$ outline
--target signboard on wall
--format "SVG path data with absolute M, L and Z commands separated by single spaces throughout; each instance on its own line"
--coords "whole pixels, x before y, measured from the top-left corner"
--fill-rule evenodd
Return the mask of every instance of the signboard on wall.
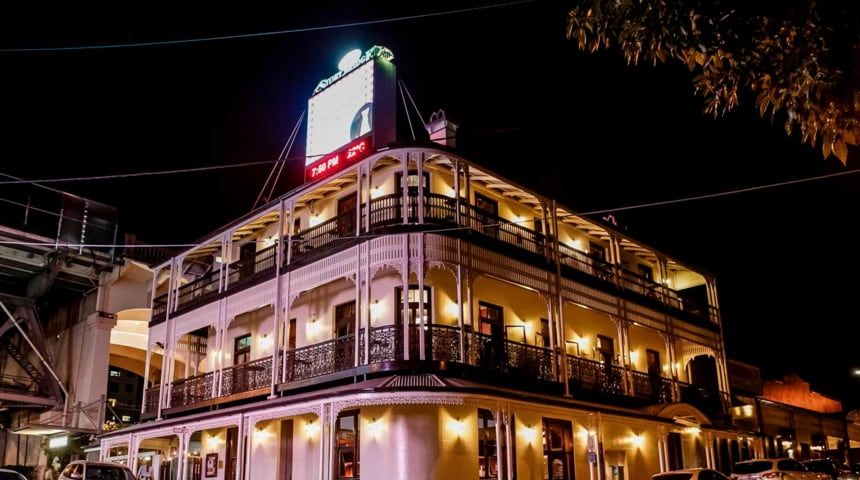
M 384 47 L 375 46 L 363 53 L 358 51 L 343 59 L 337 73 L 319 82 L 308 104 L 308 119 L 305 170 L 305 181 L 315 180 L 332 174 L 344 168 L 373 149 L 395 140 L 395 70 L 391 61 L 394 55 Z

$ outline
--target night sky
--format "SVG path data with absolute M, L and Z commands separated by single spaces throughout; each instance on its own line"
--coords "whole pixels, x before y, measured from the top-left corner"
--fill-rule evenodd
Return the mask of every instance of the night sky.
M 841 399 L 846 408 L 860 408 L 860 381 L 850 378 L 851 366 L 860 366 L 857 296 L 860 291 L 860 257 L 855 249 L 860 187 L 860 152 L 853 150 L 848 167 L 787 135 L 781 127 L 759 117 L 749 100 L 719 120 L 702 113 L 702 98 L 694 96 L 689 71 L 677 64 L 629 67 L 617 51 L 585 54 L 564 36 L 565 8 L 526 1 L 506 3 L 428 2 L 415 6 L 374 6 L 389 2 L 366 2 L 360 7 L 322 1 L 290 11 L 253 6 L 219 11 L 63 10 L 21 12 L 0 17 L 0 97 L 2 174 L 33 180 L 78 179 L 44 184 L 118 208 L 120 229 L 152 244 L 177 245 L 193 242 L 252 209 L 271 169 L 298 124 L 302 130 L 290 153 L 300 155 L 305 145 L 301 116 L 318 81 L 335 73 L 338 58 L 351 49 L 382 45 L 392 50 L 418 138 L 425 138 L 417 119 L 440 109 L 460 124 L 458 145 L 466 156 L 581 213 L 612 212 L 623 232 L 684 262 L 716 275 L 729 358 L 761 367 L 764 377 L 776 379 L 795 371 L 818 392 Z M 290 160 L 275 193 L 284 194 L 300 182 L 302 159 Z

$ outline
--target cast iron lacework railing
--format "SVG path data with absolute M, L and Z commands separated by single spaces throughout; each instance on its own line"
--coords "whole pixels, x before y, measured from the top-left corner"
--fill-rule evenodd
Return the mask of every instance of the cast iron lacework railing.
M 174 381 L 171 386 L 170 393 L 170 406 L 174 407 L 198 403 L 213 398 L 213 388 L 216 377 L 214 372 L 209 372 L 204 374 Z
M 258 251 L 252 256 L 230 264 L 228 276 L 228 288 L 242 284 L 246 281 L 257 277 L 268 272 L 274 272 L 274 268 L 276 264 L 277 245 L 274 244 Z
M 358 365 L 376 365 L 394 362 L 393 367 L 405 357 L 404 340 L 398 326 L 372 327 L 369 332 L 368 361 L 364 361 L 366 341 L 363 328 L 359 332 L 357 357 L 355 334 L 346 335 L 316 344 L 285 351 L 278 361 L 278 368 L 273 369 L 271 356 L 226 368 L 221 373 L 221 393 L 216 395 L 217 374 L 212 372 L 175 381 L 170 388 L 170 407 L 184 406 L 270 387 L 273 373 L 277 372 L 276 383 L 308 382 L 324 376 L 346 372 Z M 432 325 L 424 327 L 425 360 L 469 364 L 490 377 L 508 376 L 512 379 L 527 379 L 551 383 L 560 381 L 562 372 L 557 373 L 559 380 L 553 375 L 554 355 L 552 349 L 518 342 L 480 333 L 466 332 L 462 339 L 466 360 L 460 358 L 460 330 L 456 326 Z M 634 398 L 646 403 L 668 403 L 681 400 L 690 403 L 708 413 L 721 414 L 724 397 L 718 390 L 664 378 L 660 375 L 635 371 L 622 366 L 566 354 L 567 379 L 572 393 L 579 395 L 587 393 Z M 419 334 L 422 327 L 410 324 L 408 330 L 410 360 L 420 360 Z M 158 406 L 159 391 L 157 387 L 146 390 L 144 412 L 155 412 Z
M 220 396 L 227 396 L 270 387 L 272 379 L 272 357 L 265 357 L 256 360 L 236 365 L 226 368 L 222 371 L 221 392 Z
M 486 237 L 541 256 L 551 257 L 554 240 L 542 233 L 483 211 L 468 203 L 462 198 L 458 200 L 441 194 L 429 193 L 423 196 L 424 224 L 452 226 L 460 225 Z M 622 289 L 664 304 L 708 323 L 712 308 L 685 297 L 682 293 L 560 243 L 558 247 L 559 260 L 562 266 L 604 281 L 607 287 Z M 356 235 L 356 212 L 351 210 L 290 236 L 290 255 L 284 257 L 298 260 L 309 253 L 336 246 L 339 241 Z M 417 195 L 406 195 L 407 204 L 404 210 L 404 195 L 391 194 L 370 200 L 369 226 L 371 230 L 382 227 L 406 223 L 417 224 L 420 203 Z M 257 252 L 254 256 L 231 265 L 228 270 L 226 287 L 245 285 L 273 271 L 276 258 L 276 244 Z M 209 301 L 219 292 L 220 273 L 216 270 L 178 288 L 176 311 L 185 311 Z M 166 313 L 166 294 L 153 299 L 153 321 L 161 321 Z M 366 207 L 362 206 L 362 222 Z

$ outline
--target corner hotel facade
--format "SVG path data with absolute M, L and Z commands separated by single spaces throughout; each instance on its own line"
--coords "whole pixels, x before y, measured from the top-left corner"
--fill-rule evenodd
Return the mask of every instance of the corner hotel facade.
M 308 154 L 314 149 L 314 108 L 322 108 L 325 92 L 356 82 L 364 89 L 347 139 L 337 151 L 307 165 L 305 184 L 217 231 L 155 270 L 142 423 L 100 436 L 100 459 L 125 462 L 134 469 L 143 458 L 152 459 L 159 479 L 529 479 L 648 480 L 654 472 L 684 467 L 710 466 L 726 470 L 732 462 L 761 453 L 759 440 L 731 427 L 728 378 L 715 279 L 600 222 L 585 217 L 460 156 L 453 140 L 456 126 L 438 111 L 427 125 L 430 142 L 397 142 L 392 125 L 395 77 L 391 51 L 375 46 L 342 72 L 321 83 L 310 102 Z

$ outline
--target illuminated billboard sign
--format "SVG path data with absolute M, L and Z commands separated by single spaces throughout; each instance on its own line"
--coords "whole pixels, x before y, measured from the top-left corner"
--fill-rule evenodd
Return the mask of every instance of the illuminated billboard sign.
M 308 117 L 305 171 L 305 181 L 333 173 L 355 159 L 354 149 L 359 145 L 363 154 L 395 139 L 395 120 L 394 116 L 395 94 L 395 76 L 391 51 L 383 47 L 376 46 L 364 52 L 357 51 L 343 59 L 337 73 L 319 82 L 308 102 Z

